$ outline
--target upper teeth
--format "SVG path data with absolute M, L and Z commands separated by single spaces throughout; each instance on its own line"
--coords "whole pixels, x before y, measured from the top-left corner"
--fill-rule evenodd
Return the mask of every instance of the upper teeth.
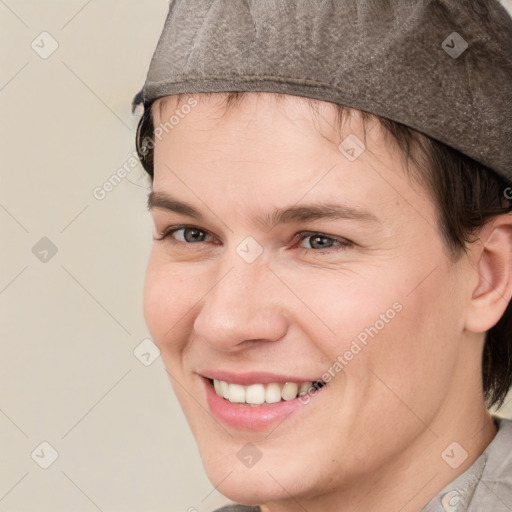
M 287 382 L 284 384 L 273 383 L 267 384 L 254 384 L 247 386 L 225 382 L 213 378 L 214 388 L 217 394 L 231 402 L 242 403 L 246 403 L 252 405 L 259 405 L 265 403 L 275 403 L 284 400 L 292 400 L 309 392 L 315 390 L 323 385 L 323 383 L 306 382 L 302 383 Z

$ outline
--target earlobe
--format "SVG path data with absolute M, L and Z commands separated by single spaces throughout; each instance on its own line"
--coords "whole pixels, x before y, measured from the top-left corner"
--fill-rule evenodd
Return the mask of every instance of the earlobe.
M 476 285 L 471 292 L 470 303 L 466 320 L 466 329 L 475 333 L 485 332 L 494 326 L 502 316 L 512 295 L 512 218 L 510 214 L 498 216 L 483 228 L 479 236 L 479 241 L 475 243 L 474 259 L 472 265 L 477 274 Z

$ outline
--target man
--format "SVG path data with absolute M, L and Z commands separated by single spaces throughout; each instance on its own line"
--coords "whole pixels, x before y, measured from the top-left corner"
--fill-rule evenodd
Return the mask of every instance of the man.
M 512 218 L 510 203 L 512 107 L 511 19 L 495 2 L 291 2 L 242 2 L 186 0 L 173 2 L 142 93 L 145 110 L 138 132 L 138 154 L 154 182 L 148 203 L 155 225 L 155 239 L 145 279 L 144 315 L 198 445 L 207 474 L 220 493 L 245 506 L 226 509 L 268 512 L 377 510 L 381 512 L 512 510 L 512 422 L 489 414 L 488 407 L 501 404 L 512 382 L 512 340 L 510 336 L 512 283 Z

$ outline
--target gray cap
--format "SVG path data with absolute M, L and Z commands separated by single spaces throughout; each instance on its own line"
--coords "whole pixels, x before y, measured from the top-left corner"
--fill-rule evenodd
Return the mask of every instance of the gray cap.
M 454 148 L 512 181 L 512 18 L 497 0 L 172 0 L 162 33 L 150 65 L 141 96 L 146 106 L 159 97 L 181 93 L 241 91 L 264 91 L 308 97 L 345 105 L 370 112 L 404 124 Z

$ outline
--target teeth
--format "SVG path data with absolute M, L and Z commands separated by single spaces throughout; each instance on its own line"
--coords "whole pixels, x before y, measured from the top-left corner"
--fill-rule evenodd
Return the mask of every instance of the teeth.
M 280 386 L 276 383 L 271 383 L 266 386 L 265 393 L 265 402 L 268 403 L 276 403 L 281 401 L 281 391 Z
M 260 404 L 264 403 L 265 399 L 265 387 L 261 384 L 255 384 L 247 387 L 245 394 L 245 402 L 251 404 Z
M 229 384 L 229 391 L 227 399 L 231 402 L 242 403 L 246 403 L 246 389 L 244 386 L 236 384 Z
M 297 397 L 298 389 L 298 384 L 291 382 L 286 382 L 281 391 L 281 395 L 283 399 L 288 401 Z
M 229 395 L 229 387 L 228 383 L 223 381 L 219 381 L 219 388 L 220 394 L 218 391 L 217 394 L 218 394 L 223 397 L 223 398 L 228 399 Z
M 216 394 L 232 402 L 257 406 L 266 403 L 270 404 L 279 402 L 293 400 L 298 396 L 302 396 L 318 388 L 323 387 L 324 383 L 320 381 L 300 383 L 288 382 L 283 385 L 278 383 L 262 384 L 253 384 L 249 386 L 243 386 L 213 379 L 213 383 Z
M 302 396 L 308 393 L 312 387 L 312 383 L 302 383 L 299 388 L 298 395 L 301 396 Z

